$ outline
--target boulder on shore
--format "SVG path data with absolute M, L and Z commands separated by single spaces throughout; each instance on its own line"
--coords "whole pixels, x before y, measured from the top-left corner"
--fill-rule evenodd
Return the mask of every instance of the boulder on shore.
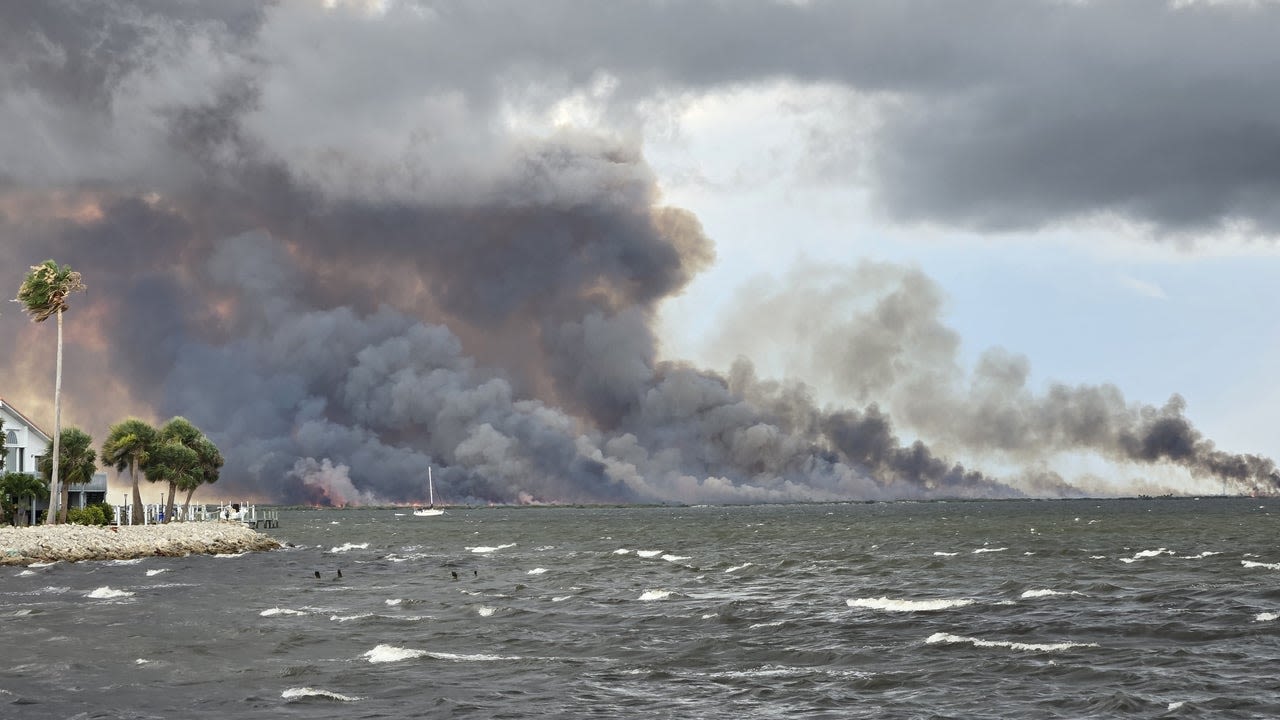
M 193 554 L 224 554 L 281 548 L 280 542 L 238 522 L 205 521 L 201 522 L 183 522 L 159 525 L 109 527 L 105 526 L 65 525 L 0 528 L 0 565 L 27 565 L 38 562 L 129 559 L 157 556 L 183 556 Z

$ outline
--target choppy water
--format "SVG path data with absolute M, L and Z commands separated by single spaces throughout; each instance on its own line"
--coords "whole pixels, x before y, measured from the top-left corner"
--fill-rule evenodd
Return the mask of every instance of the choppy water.
M 778 717 L 885 718 L 1280 717 L 1280 522 L 1265 500 L 1185 499 L 683 508 L 455 510 L 440 518 L 418 518 L 398 510 L 283 511 L 277 537 L 296 546 L 276 553 L 0 569 L 0 718 L 656 717 L 695 718 Z

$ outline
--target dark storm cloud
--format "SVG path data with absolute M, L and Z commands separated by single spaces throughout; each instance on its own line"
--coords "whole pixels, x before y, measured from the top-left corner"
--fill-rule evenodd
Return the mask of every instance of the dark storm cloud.
M 223 448 L 225 489 L 294 501 L 346 503 L 421 499 L 428 467 L 447 498 L 481 502 L 742 502 L 1019 494 L 1019 490 L 939 453 L 989 447 L 1016 457 L 1083 446 L 1133 463 L 1174 463 L 1251 483 L 1269 470 L 1266 459 L 1221 454 L 1183 418 L 1181 408 L 1128 408 L 1105 388 L 1063 389 L 1064 399 L 1024 398 L 1019 361 L 992 355 L 964 394 L 952 360 L 959 338 L 935 319 L 941 297 L 926 277 L 889 271 L 861 272 L 858 292 L 875 306 L 814 347 L 845 363 L 837 376 L 855 406 L 824 409 L 804 384 L 763 381 L 745 359 L 724 375 L 659 359 L 652 322 L 660 302 L 678 293 L 714 259 L 710 241 L 690 212 L 664 206 L 636 133 L 637 102 L 788 78 L 888 97 L 870 177 L 876 194 L 898 215 L 981 225 L 1036 225 L 1066 216 L 1109 210 L 1171 226 L 1212 224 L 1228 217 L 1265 220 L 1248 201 L 1268 188 L 1265 159 L 1241 172 L 1231 121 L 1250 116 L 1247 137 L 1261 143 L 1270 128 L 1240 84 L 1217 88 L 1223 72 L 1269 58 L 1251 25 L 1270 10 L 1071 6 L 1016 3 L 755 3 L 389 3 L 376 13 L 361 3 L 171 3 L 116 1 L 0 4 L 0 286 L 16 288 L 26 266 L 52 256 L 81 270 L 91 288 L 69 321 L 68 413 L 98 433 L 126 414 L 190 417 Z M 598 90 L 605 129 L 540 129 L 560 99 Z M 1139 132 L 1163 165 L 1119 168 L 1115 144 L 1076 146 L 1105 129 Z M 41 368 L 33 344 L 21 344 L 0 365 L 5 383 L 39 384 Z M 1184 96 L 1162 72 L 1189 69 L 1172 42 L 1216 53 L 1209 74 L 1183 73 Z M 1073 490 L 1051 472 L 1029 471 L 1011 481 L 1042 494 Z M 1105 102 L 1082 102 L 1092 77 L 1075 63 L 1087 49 L 1090 72 L 1106 72 Z M 1175 112 L 1203 86 L 1218 92 L 1219 112 Z M 1220 159 L 1203 194 L 1185 171 Z M 0 317 L 5 336 L 35 337 L 13 312 Z M 1144 13 L 1158 16 L 1147 41 L 1131 44 Z M 1061 132 L 1065 105 L 1082 114 L 1074 137 Z
M 985 228 L 1032 228 L 1075 217 L 1110 213 L 1171 230 L 1208 228 L 1230 221 L 1253 221 L 1270 232 L 1278 219 L 1270 201 L 1280 176 L 1280 102 L 1266 84 L 1280 57 L 1270 32 L 1280 15 L 1273 3 L 1069 2 L 887 0 L 856 3 L 623 2 L 599 9 L 576 2 L 446 4 L 388 1 L 385 15 L 368 15 L 352 2 L 327 10 L 319 3 L 9 3 L 3 8 L 6 127 L 37 120 L 46 126 L 12 135 L 7 143 L 25 182 L 52 173 L 37 157 L 75 164 L 59 147 L 64 139 L 102 145 L 79 159 L 99 178 L 115 160 L 146 157 L 135 171 L 156 177 L 157 159 L 127 125 L 156 129 L 149 118 L 177 107 L 193 106 L 251 77 L 258 107 L 245 118 L 254 135 L 320 185 L 349 191 L 470 192 L 503 158 L 511 140 L 490 136 L 484 119 L 504 104 L 540 108 L 607 75 L 616 81 L 611 96 L 615 118 L 625 118 L 632 103 L 659 93 L 699 92 L 779 79 L 832 84 L 885 101 L 866 177 L 885 208 L 897 217 Z M 553 196 L 576 179 L 553 157 L 519 171 L 545 174 Z M 408 169 L 374 161 L 408 157 Z

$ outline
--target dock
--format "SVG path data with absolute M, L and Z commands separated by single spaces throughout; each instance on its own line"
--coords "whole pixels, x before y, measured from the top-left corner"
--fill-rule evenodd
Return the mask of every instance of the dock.
M 186 508 L 175 506 L 173 517 L 166 519 L 163 504 L 144 504 L 141 508 L 141 525 L 163 524 L 174 522 L 192 522 L 225 521 L 241 522 L 246 526 L 255 530 L 266 529 L 274 529 L 279 527 L 279 511 L 275 509 L 266 509 L 260 510 L 254 505 L 246 503 L 222 503 L 211 506 L 206 504 L 192 505 Z M 114 511 L 111 525 L 133 525 L 134 508 L 131 504 L 113 505 Z

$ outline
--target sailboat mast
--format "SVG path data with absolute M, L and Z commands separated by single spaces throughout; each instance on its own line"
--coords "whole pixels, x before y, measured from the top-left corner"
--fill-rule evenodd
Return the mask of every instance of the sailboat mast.
M 433 481 L 431 472 L 431 468 L 429 466 L 428 470 L 429 488 L 429 507 L 434 508 L 434 496 Z

